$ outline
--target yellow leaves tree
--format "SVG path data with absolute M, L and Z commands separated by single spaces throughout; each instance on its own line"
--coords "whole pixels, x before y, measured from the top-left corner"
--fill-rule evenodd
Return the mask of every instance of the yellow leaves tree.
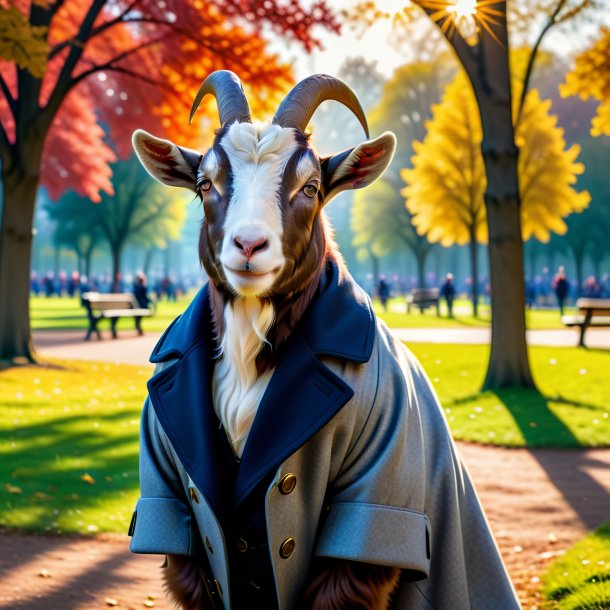
M 591 135 L 596 136 L 605 135 L 610 137 L 610 29 L 603 27 L 600 39 L 589 49 L 579 54 L 576 58 L 574 67 L 566 76 L 565 82 L 560 88 L 560 92 L 563 97 L 578 95 L 584 100 L 595 99 L 601 102 L 598 108 L 597 113 L 592 122 Z
M 447 88 L 440 104 L 434 106 L 432 119 L 427 122 L 427 133 L 423 141 L 414 143 L 413 168 L 402 170 L 401 175 L 407 185 L 402 191 L 418 233 L 444 246 L 469 243 L 473 289 L 473 310 L 477 315 L 477 244 L 488 241 L 488 224 L 484 197 L 487 187 L 487 181 L 481 146 L 483 136 L 476 100 L 463 71 Z M 551 231 L 562 235 L 568 230 L 563 218 L 587 207 L 590 197 L 586 191 L 578 192 L 573 188 L 578 175 L 583 173 L 585 167 L 576 161 L 581 148 L 575 145 L 567 149 L 562 130 L 558 127 L 556 118 L 550 113 L 551 102 L 542 100 L 537 90 L 533 89 L 527 95 L 515 133 L 515 141 L 519 151 L 518 165 L 522 236 L 524 240 L 534 236 L 541 241 L 548 242 Z M 513 99 L 519 99 L 521 85 L 516 84 Z M 517 70 L 520 64 L 517 56 L 514 62 Z M 513 76 L 513 83 L 520 82 Z

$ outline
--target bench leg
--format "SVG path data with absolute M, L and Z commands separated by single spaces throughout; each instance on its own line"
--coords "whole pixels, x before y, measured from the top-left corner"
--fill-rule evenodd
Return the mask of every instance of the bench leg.
M 590 324 L 592 317 L 592 311 L 588 310 L 585 315 L 585 318 L 580 328 L 580 332 L 579 345 L 581 347 L 586 347 L 584 340 L 585 333 Z
M 117 338 L 117 334 L 116 327 L 118 320 L 118 318 L 111 318 L 111 326 L 112 338 L 115 339 Z
M 101 335 L 99 329 L 97 328 L 97 324 L 99 320 L 95 318 L 91 318 L 89 322 L 89 326 L 85 339 L 86 341 L 90 340 L 90 338 L 93 332 L 95 332 L 99 341 L 101 339 Z
M 143 331 L 141 327 L 141 318 L 142 317 L 138 316 L 136 317 L 135 318 L 135 324 L 138 334 L 138 335 L 142 336 L 143 335 Z

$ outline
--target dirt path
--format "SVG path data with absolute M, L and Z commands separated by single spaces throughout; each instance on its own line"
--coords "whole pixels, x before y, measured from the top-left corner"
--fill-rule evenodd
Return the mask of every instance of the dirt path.
M 460 444 L 460 450 L 472 475 L 525 610 L 534 610 L 538 605 L 539 576 L 548 562 L 592 528 L 610 518 L 610 450 L 569 451 L 565 450 L 508 450 Z M 0 610 L 100 610 L 114 606 L 121 609 L 169 608 L 163 597 L 159 576 L 160 556 L 135 556 L 128 553 L 126 537 L 103 537 L 92 539 L 27 535 L 0 532 Z

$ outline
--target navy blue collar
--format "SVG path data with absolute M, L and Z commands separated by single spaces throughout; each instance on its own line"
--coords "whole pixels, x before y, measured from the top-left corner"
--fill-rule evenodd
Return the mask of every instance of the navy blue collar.
M 217 513 L 237 508 L 262 480 L 323 427 L 353 397 L 353 390 L 339 377 L 320 361 L 319 356 L 329 356 L 358 363 L 366 363 L 371 355 L 374 341 L 375 321 L 372 305 L 366 294 L 347 274 L 341 277 L 337 266 L 332 262 L 327 268 L 316 297 L 284 347 L 284 351 L 262 399 L 244 449 L 230 507 L 224 506 L 222 498 L 223 474 L 217 469 L 219 450 L 218 422 L 212 404 L 211 383 L 215 354 L 215 345 L 211 336 L 210 308 L 207 287 L 202 289 L 186 311 L 170 326 L 157 345 L 151 357 L 152 363 L 177 358 L 174 364 L 153 376 L 148 385 L 153 406 L 161 424 L 185 469 Z
M 317 356 L 331 356 L 350 361 L 363 363 L 368 361 L 372 352 L 375 323 L 373 308 L 368 296 L 361 287 L 357 285 L 347 272 L 340 273 L 336 263 L 330 262 L 321 281 L 320 290 L 298 326 L 298 332 Z M 155 363 L 182 357 L 197 344 L 210 342 L 209 292 L 207 283 L 198 293 L 184 313 L 172 322 L 155 347 L 150 357 L 150 362 Z

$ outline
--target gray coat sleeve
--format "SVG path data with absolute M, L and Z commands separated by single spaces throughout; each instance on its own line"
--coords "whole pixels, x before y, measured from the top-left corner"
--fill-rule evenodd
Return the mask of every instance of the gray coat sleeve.
M 130 550 L 136 553 L 195 555 L 198 547 L 198 533 L 176 465 L 176 458 L 167 438 L 157 418 L 149 397 L 143 407 L 140 437 L 140 480 L 141 496 L 138 501 L 133 515 L 129 533 L 132 537 Z
M 340 558 L 402 568 L 410 573 L 413 580 L 424 578 L 428 575 L 430 560 L 430 524 L 424 512 L 425 498 L 425 473 L 422 424 L 412 379 L 405 356 L 390 338 L 379 332 L 375 351 L 377 359 L 376 392 L 368 417 L 358 439 L 347 456 L 339 474 L 332 485 L 328 502 L 330 509 L 322 526 L 315 553 L 320 556 Z

